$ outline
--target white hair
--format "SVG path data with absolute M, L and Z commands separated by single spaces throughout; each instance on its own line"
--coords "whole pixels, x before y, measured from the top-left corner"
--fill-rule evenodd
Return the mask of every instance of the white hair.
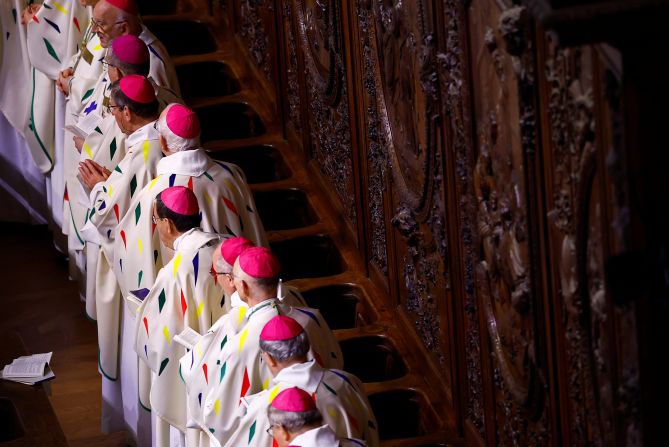
M 200 148 L 200 137 L 190 138 L 183 138 L 173 133 L 169 128 L 166 122 L 167 111 L 173 104 L 169 104 L 165 109 L 165 110 L 158 121 L 157 125 L 157 129 L 161 136 L 165 138 L 168 149 L 172 152 L 178 152 Z

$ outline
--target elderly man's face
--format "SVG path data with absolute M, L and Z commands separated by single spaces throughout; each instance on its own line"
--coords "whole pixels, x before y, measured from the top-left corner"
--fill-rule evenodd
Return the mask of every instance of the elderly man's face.
M 109 54 L 105 57 L 105 61 L 107 64 L 107 70 L 109 78 L 111 83 L 119 81 L 123 76 L 123 74 L 120 69 L 112 65 L 109 65 L 108 62 Z
M 92 19 L 91 18 L 93 32 L 97 33 L 100 39 L 100 43 L 103 48 L 108 48 L 111 41 L 118 36 L 125 34 L 126 26 L 125 27 L 126 21 L 119 19 L 118 10 L 104 0 L 100 0 L 95 6 Z
M 224 262 L 220 253 L 220 250 L 216 250 L 212 258 L 212 269 L 214 273 L 215 282 L 218 286 L 222 288 L 226 296 L 232 295 L 236 291 L 234 284 L 233 276 L 231 272 L 230 273 L 218 271 L 222 262 Z

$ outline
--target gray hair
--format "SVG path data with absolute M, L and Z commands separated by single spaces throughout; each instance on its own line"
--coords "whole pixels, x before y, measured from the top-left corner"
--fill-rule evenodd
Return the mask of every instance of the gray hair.
M 167 146 L 170 152 L 178 152 L 200 148 L 200 140 L 199 136 L 194 138 L 183 138 L 173 133 L 167 125 L 166 120 L 167 113 L 165 111 L 157 122 L 157 129 L 160 134 L 166 141 Z M 165 109 L 166 110 L 176 103 L 168 105 Z
M 320 426 L 322 423 L 322 416 L 320 412 L 317 408 L 302 412 L 293 412 L 280 410 L 270 405 L 267 411 L 268 418 L 270 425 L 282 426 L 287 431 L 290 433 L 294 433 L 306 426 Z
M 224 239 L 220 244 L 217 245 L 216 250 L 218 254 L 214 259 L 214 266 L 215 270 L 221 273 L 232 273 L 234 267 L 227 263 L 227 262 L 221 254 L 221 248 L 225 241 Z
M 138 64 L 133 64 L 122 61 L 113 51 L 112 43 L 109 45 L 110 51 L 107 51 L 106 59 L 108 64 L 109 65 L 118 69 L 121 70 L 124 75 L 138 74 L 147 77 L 150 71 L 150 63 L 148 60 L 146 63 Z
M 310 348 L 310 344 L 306 333 L 304 330 L 298 335 L 290 339 L 270 341 L 260 339 L 259 344 L 260 350 L 270 355 L 271 357 L 280 362 L 284 362 L 288 360 L 298 359 L 306 356 Z

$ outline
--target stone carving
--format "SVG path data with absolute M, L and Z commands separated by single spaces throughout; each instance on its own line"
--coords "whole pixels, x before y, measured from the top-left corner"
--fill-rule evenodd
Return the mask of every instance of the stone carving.
M 341 43 L 341 21 L 338 2 L 331 0 L 324 1 L 308 0 L 294 0 L 301 49 L 305 63 L 309 118 L 309 124 L 311 140 L 311 157 L 316 160 L 320 169 L 335 191 L 343 207 L 345 216 L 354 227 L 357 219 L 352 169 L 352 153 L 347 86 L 343 75 L 345 71 Z
M 272 60 L 270 55 L 269 38 L 269 31 L 265 25 L 263 18 L 263 14 L 273 15 L 274 3 L 270 1 L 260 0 L 240 0 L 240 34 L 246 42 L 247 47 L 259 68 L 261 68 L 268 80 L 272 81 L 273 75 L 273 71 Z

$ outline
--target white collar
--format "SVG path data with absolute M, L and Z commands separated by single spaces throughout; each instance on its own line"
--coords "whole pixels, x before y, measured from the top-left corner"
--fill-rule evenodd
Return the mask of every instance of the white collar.
M 161 159 L 157 166 L 157 175 L 170 174 L 187 175 L 197 177 L 201 176 L 206 170 L 210 163 L 210 159 L 202 148 L 192 150 L 188 150 L 174 153 Z
M 130 151 L 136 145 L 146 140 L 158 140 L 159 134 L 154 127 L 155 120 L 149 123 L 136 130 L 126 138 L 126 146 Z
M 151 44 L 156 40 L 156 36 L 143 24 L 142 25 L 142 31 L 138 37 L 140 39 L 147 45 L 147 47 Z
M 283 382 L 303 389 L 311 394 L 315 393 L 322 380 L 325 370 L 321 367 L 313 359 L 303 363 L 291 365 L 283 369 L 274 377 L 273 382 L 276 384 Z
M 339 443 L 333 430 L 327 425 L 322 426 L 308 431 L 301 434 L 292 440 L 288 447 L 312 447 L 316 446 L 321 447 L 338 447 Z
M 180 246 L 184 239 L 190 235 L 195 231 L 200 229 L 196 227 L 197 228 L 192 228 L 189 230 L 183 233 L 174 240 L 173 244 L 173 248 L 175 252 L 179 250 Z

